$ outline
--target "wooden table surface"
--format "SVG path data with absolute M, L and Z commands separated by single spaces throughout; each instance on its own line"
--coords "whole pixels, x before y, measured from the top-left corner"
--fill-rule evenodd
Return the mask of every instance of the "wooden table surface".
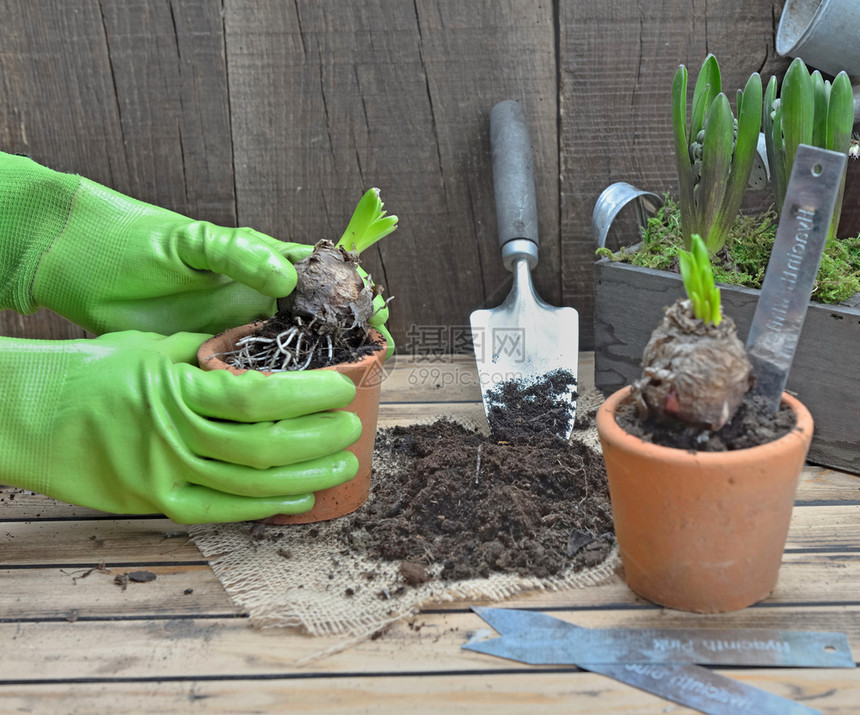
M 607 678 L 570 667 L 532 667 L 460 650 L 471 633 L 487 626 L 462 603 L 440 605 L 385 630 L 379 636 L 327 657 L 297 666 L 297 661 L 333 646 L 339 639 L 313 638 L 288 629 L 255 631 L 235 608 L 182 526 L 160 517 L 121 518 L 59 503 L 29 492 L 6 488 L 0 492 L 1 583 L 0 594 L 0 712 L 121 713 L 232 713 L 298 711 L 323 712 L 472 712 L 519 713 L 534 710 L 574 713 L 682 713 L 691 711 Z M 828 469 L 807 467 L 800 486 L 778 587 L 767 601 L 738 613 L 704 616 L 658 608 L 634 596 L 619 577 L 611 583 L 583 590 L 525 595 L 500 605 L 540 610 L 587 627 L 772 627 L 846 632 L 856 655 L 860 653 L 860 478 Z M 383 386 L 382 427 L 433 414 L 481 414 L 472 360 L 460 357 L 417 363 L 400 360 Z M 728 668 L 717 671 L 829 713 L 860 713 L 860 670 Z M 139 569 L 155 573 L 155 581 L 117 586 L 116 577 Z M 584 389 L 593 369 L 589 354 L 582 357 L 580 374 Z

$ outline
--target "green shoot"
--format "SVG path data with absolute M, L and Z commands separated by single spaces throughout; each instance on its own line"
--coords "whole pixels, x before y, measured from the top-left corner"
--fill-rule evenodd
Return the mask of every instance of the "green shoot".
M 798 145 L 805 144 L 839 152 L 851 154 L 851 133 L 854 117 L 852 86 L 844 70 L 831 82 L 824 80 L 817 70 L 810 74 L 801 58 L 795 58 L 784 76 L 779 98 L 777 95 L 777 78 L 772 76 L 765 91 L 763 127 L 774 187 L 777 210 L 781 212 Z M 828 232 L 828 241 L 835 238 L 840 216 L 845 179 L 843 175 L 832 222 Z
M 357 205 L 346 229 L 337 244 L 346 250 L 360 253 L 395 230 L 398 220 L 397 216 L 386 216 L 386 212 L 382 210 L 383 205 L 378 188 L 371 188 L 363 196 Z
M 689 128 L 687 122 L 687 68 L 681 64 L 675 73 L 672 89 L 672 114 L 677 172 L 679 180 L 682 230 L 686 249 L 690 250 L 693 233 L 703 236 L 710 253 L 716 253 L 725 243 L 729 229 L 738 213 L 754 161 L 761 124 L 762 89 L 760 76 L 755 72 L 751 75 L 743 91 L 738 90 L 736 104 L 738 116 L 735 120 L 727 96 L 722 92 L 720 68 L 715 57 L 709 54 L 701 67 L 694 89 Z
M 691 242 L 691 251 L 679 251 L 679 257 L 680 269 L 684 285 L 688 296 L 692 304 L 695 318 L 718 325 L 722 319 L 720 307 L 720 291 L 715 285 L 708 250 L 704 242 L 698 234 L 693 234 Z

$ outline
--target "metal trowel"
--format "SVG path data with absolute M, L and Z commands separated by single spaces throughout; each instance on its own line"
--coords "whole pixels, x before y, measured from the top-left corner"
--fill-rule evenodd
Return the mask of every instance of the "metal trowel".
M 485 411 L 493 431 L 493 414 L 500 405 L 499 387 L 512 381 L 526 386 L 544 380 L 559 370 L 573 377 L 573 382 L 560 397 L 570 417 L 559 436 L 569 438 L 574 422 L 576 403 L 575 381 L 578 363 L 578 313 L 571 307 L 551 307 L 536 294 L 530 272 L 538 263 L 539 245 L 533 159 L 527 123 L 521 105 L 509 99 L 494 106 L 490 115 L 492 161 L 499 243 L 503 264 L 513 275 L 513 286 L 505 301 L 497 308 L 474 311 L 470 316 L 473 341 Z

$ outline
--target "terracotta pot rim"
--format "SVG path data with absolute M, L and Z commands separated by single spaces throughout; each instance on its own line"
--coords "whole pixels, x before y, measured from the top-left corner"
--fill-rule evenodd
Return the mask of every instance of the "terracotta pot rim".
M 796 416 L 797 424 L 790 432 L 775 440 L 761 445 L 737 450 L 717 452 L 691 451 L 685 449 L 653 444 L 627 432 L 616 423 L 615 416 L 616 407 L 630 397 L 632 387 L 626 386 L 611 394 L 599 408 L 596 420 L 597 428 L 601 438 L 611 442 L 621 449 L 642 454 L 649 454 L 665 462 L 697 464 L 746 462 L 752 455 L 761 456 L 763 452 L 784 450 L 788 444 L 806 439 L 813 432 L 813 419 L 807 408 L 796 398 L 784 391 L 781 402 L 790 407 Z
M 257 372 L 263 375 L 269 375 L 280 374 L 275 372 L 254 370 L 233 367 L 217 356 L 205 356 L 206 347 L 226 336 L 231 336 L 229 341 L 231 345 L 238 339 L 250 333 L 257 327 L 265 323 L 268 319 L 260 319 L 246 324 L 230 328 L 217 334 L 203 342 L 198 353 L 198 362 L 202 365 L 205 359 L 206 369 L 215 370 L 227 370 L 235 375 L 239 375 L 249 372 Z M 387 351 L 387 342 L 383 334 L 375 328 L 371 328 L 369 332 L 374 339 L 380 343 L 379 348 L 362 356 L 359 360 L 314 369 L 334 370 L 340 367 L 351 365 L 360 366 L 365 363 L 374 360 L 379 353 Z

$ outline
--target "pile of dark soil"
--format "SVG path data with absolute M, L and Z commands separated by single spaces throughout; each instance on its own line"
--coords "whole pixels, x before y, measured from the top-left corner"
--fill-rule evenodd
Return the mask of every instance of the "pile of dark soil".
M 493 436 L 497 441 L 522 441 L 548 433 L 562 435 L 568 434 L 574 414 L 571 400 L 575 401 L 577 397 L 576 391 L 577 379 L 570 371 L 559 369 L 548 373 L 536 380 L 512 379 L 499 384 L 487 392 L 488 419 Z
M 588 447 L 545 435 L 501 443 L 445 419 L 432 424 L 390 428 L 377 433 L 377 450 L 392 457 L 391 464 L 378 465 L 370 500 L 358 511 L 341 519 L 339 537 L 351 551 L 357 550 L 372 558 L 403 562 L 401 572 L 412 583 L 421 582 L 425 568 L 442 563 L 441 579 L 456 580 L 487 576 L 496 571 L 545 578 L 569 569 L 578 570 L 604 562 L 615 542 L 603 459 Z
M 676 420 L 661 422 L 651 419 L 641 420 L 632 402 L 622 403 L 616 411 L 616 421 L 626 432 L 658 445 L 694 451 L 716 452 L 743 449 L 760 445 L 778 439 L 791 431 L 796 425 L 795 415 L 786 405 L 782 404 L 776 415 L 771 412 L 760 398 L 747 393 L 741 405 L 731 420 L 718 431 L 702 431 Z

